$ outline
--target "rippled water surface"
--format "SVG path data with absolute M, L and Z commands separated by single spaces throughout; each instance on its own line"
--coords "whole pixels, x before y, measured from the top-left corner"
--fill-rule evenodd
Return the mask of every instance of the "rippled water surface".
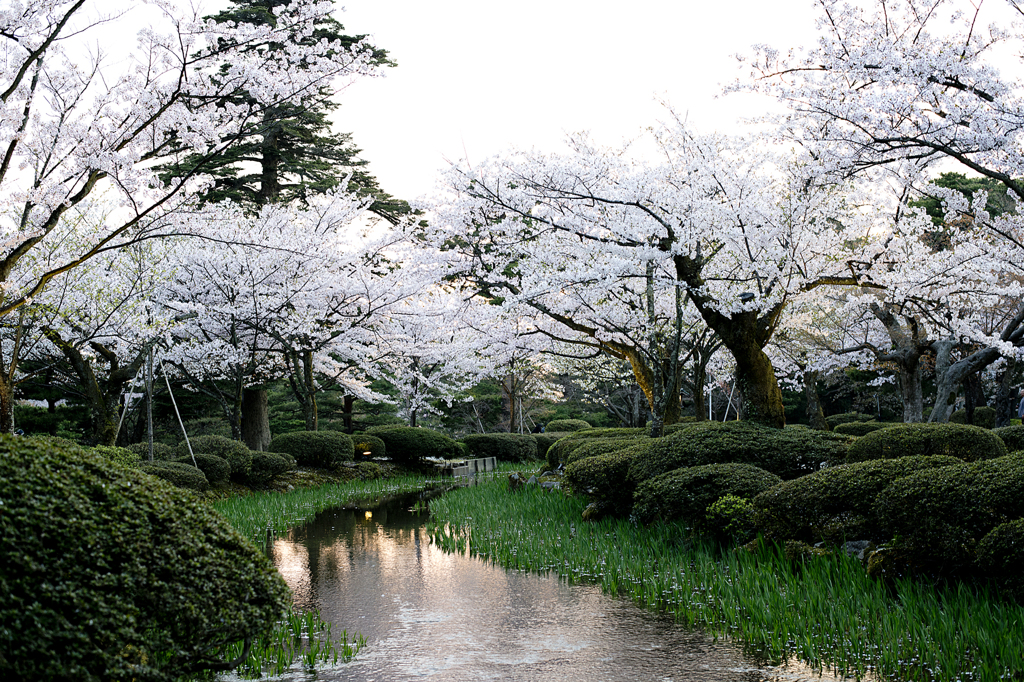
M 358 631 L 368 643 L 354 662 L 314 674 L 296 673 L 290 678 L 387 682 L 407 680 L 500 680 L 590 682 L 632 681 L 753 682 L 840 679 L 820 676 L 797 665 L 778 667 L 757 664 L 735 643 L 715 642 L 625 600 L 608 597 L 593 585 L 568 585 L 555 577 L 508 571 L 476 558 L 445 553 L 431 545 L 424 526 L 427 514 L 408 511 L 409 500 L 370 512 L 349 510 L 326 511 L 270 547 L 274 561 L 293 590 L 297 606 L 319 609 L 336 630 Z

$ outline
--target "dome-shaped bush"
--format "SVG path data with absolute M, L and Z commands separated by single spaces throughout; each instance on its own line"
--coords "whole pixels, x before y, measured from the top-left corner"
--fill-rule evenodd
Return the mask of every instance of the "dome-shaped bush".
M 547 452 L 548 465 L 553 469 L 557 468 L 560 464 L 565 464 L 570 453 L 585 442 L 601 439 L 631 439 L 639 441 L 649 440 L 646 429 L 636 428 L 595 428 L 569 434 L 551 445 Z
M 190 464 L 160 460 L 140 464 L 139 470 L 169 483 L 179 488 L 202 492 L 209 490 L 210 484 L 204 473 L 196 467 Z
M 593 428 L 591 424 L 583 420 L 577 419 L 560 419 L 550 421 L 545 427 L 545 431 L 562 432 L 574 432 Z
M 338 431 L 300 431 L 282 434 L 274 437 L 266 449 L 270 452 L 285 453 L 291 455 L 300 466 L 331 468 L 344 461 L 352 461 L 354 457 L 354 447 L 351 437 Z
M 636 446 L 633 448 L 583 459 L 566 466 L 563 478 L 566 487 L 573 492 L 586 495 L 602 505 L 607 512 L 620 516 L 627 515 L 632 507 L 634 487 L 628 480 L 627 475 L 630 464 L 636 456 Z
M 837 425 L 856 422 L 866 422 L 875 419 L 875 416 L 856 412 L 850 412 L 831 415 L 826 417 L 827 424 L 834 429 Z
M 973 425 L 988 429 L 995 429 L 996 419 L 996 409 L 986 406 L 980 406 L 975 408 L 973 416 Z M 967 414 L 966 410 L 962 409 L 952 413 L 949 418 L 949 423 L 967 424 Z
M 251 469 L 247 481 L 252 484 L 265 484 L 277 476 L 295 468 L 295 460 L 283 453 L 265 452 L 253 452 Z
M 289 601 L 286 585 L 267 558 L 229 526 L 223 518 L 190 493 L 175 488 L 142 473 L 115 465 L 82 448 L 47 445 L 0 435 L 0 586 L 0 678 L 8 680 L 129 680 L 163 682 L 205 669 L 223 668 L 228 645 L 251 640 L 270 629 Z
M 1024 518 L 998 525 L 992 530 L 978 543 L 976 564 L 983 575 L 995 581 L 1004 592 L 1021 602 L 1024 602 L 1024 571 L 1021 570 L 1024 565 Z
M 153 460 L 170 460 L 177 456 L 175 448 L 164 443 L 158 442 L 153 442 Z M 139 455 L 143 461 L 147 461 L 149 456 L 149 444 L 145 442 L 140 443 L 134 443 L 127 446 L 127 449 Z
M 415 464 L 428 457 L 437 458 L 449 458 L 461 455 L 461 450 L 456 442 L 444 434 L 427 428 L 400 426 L 378 426 L 369 428 L 367 432 L 381 439 L 385 444 L 389 458 L 394 462 Z
M 959 464 L 962 460 L 946 456 L 913 456 L 895 459 L 866 461 L 826 468 L 812 474 L 782 483 L 753 498 L 756 525 L 765 535 L 780 541 L 793 540 L 812 542 L 823 540 L 831 542 L 845 540 L 883 540 L 874 509 L 875 498 L 894 481 L 918 471 Z
M 782 482 L 779 477 L 749 464 L 725 463 L 678 469 L 642 482 L 637 487 L 634 497 L 633 515 L 642 523 L 680 519 L 699 523 L 703 520 L 710 505 L 726 494 L 748 499 Z
M 579 460 L 599 455 L 612 453 L 632 448 L 638 445 L 638 439 L 632 438 L 602 438 L 604 439 L 582 440 L 578 446 L 572 449 L 566 457 L 564 464 L 568 465 Z
M 866 434 L 849 447 L 848 461 L 852 462 L 918 455 L 948 455 L 967 461 L 996 458 L 1008 454 L 1005 445 L 992 431 L 975 426 L 958 424 L 918 423 L 914 424 L 897 424 Z
M 364 456 L 368 451 L 371 458 L 382 458 L 386 456 L 386 446 L 383 440 L 370 434 L 364 433 L 357 433 L 352 435 L 354 450 L 354 457 Z
M 999 437 L 1004 443 L 1009 452 L 1024 451 L 1024 426 L 1020 425 L 1012 425 L 993 429 L 993 433 Z
M 731 462 L 751 464 L 786 479 L 794 478 L 816 471 L 823 462 L 836 463 L 843 461 L 852 437 L 807 429 L 775 429 L 743 421 L 698 423 L 666 437 L 651 440 L 648 448 L 635 459 L 629 475 L 638 483 L 679 468 Z
M 489 434 L 471 434 L 463 437 L 462 441 L 469 449 L 470 457 L 477 458 L 494 457 L 501 461 L 512 462 L 521 462 L 537 460 L 537 441 L 532 434 L 495 433 Z
M 187 445 L 184 441 L 177 446 L 175 453 L 177 457 L 186 456 L 190 454 L 188 445 L 191 445 L 191 452 L 214 455 L 225 459 L 231 467 L 231 477 L 239 481 L 244 481 L 250 472 L 252 457 L 251 451 L 242 443 L 223 436 L 213 435 L 205 435 L 190 439 Z
M 221 457 L 214 455 L 200 453 L 194 455 L 195 464 L 193 464 L 193 456 L 186 455 L 174 458 L 172 461 L 188 465 L 195 466 L 203 473 L 211 485 L 219 485 L 228 482 L 231 472 L 229 463 Z
M 854 421 L 836 425 L 832 431 L 837 434 L 860 437 L 877 430 L 894 425 L 890 423 L 870 421 L 866 422 L 860 421 Z

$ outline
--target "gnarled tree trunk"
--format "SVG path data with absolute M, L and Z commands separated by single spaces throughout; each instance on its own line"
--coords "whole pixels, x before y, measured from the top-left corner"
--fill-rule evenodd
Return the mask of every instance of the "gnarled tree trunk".
M 263 389 L 247 388 L 243 391 L 242 397 L 241 432 L 242 440 L 251 451 L 265 451 L 271 440 L 267 392 Z

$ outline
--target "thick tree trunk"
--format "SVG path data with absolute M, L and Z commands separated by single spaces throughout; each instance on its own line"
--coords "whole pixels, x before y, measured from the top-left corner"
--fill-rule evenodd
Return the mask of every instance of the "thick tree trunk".
M 956 343 L 951 339 L 944 339 L 934 343 L 936 351 L 936 401 L 928 422 L 947 422 L 953 410 L 957 388 L 967 376 L 983 369 L 1000 357 L 998 350 L 993 347 L 984 348 L 956 362 L 951 362 L 951 352 Z
M 13 433 L 15 428 L 14 415 L 14 399 L 13 392 L 14 386 L 6 378 L 3 374 L 0 374 L 0 433 L 9 434 Z
M 820 397 L 817 390 L 817 382 L 819 374 L 817 371 L 803 371 L 803 379 L 805 396 L 807 401 L 806 412 L 809 419 L 810 427 L 815 430 L 832 431 L 825 417 L 822 407 Z
M 775 428 L 783 428 L 785 424 L 785 412 L 780 388 L 771 361 L 758 344 L 752 343 L 731 345 L 726 342 L 736 361 L 736 370 L 737 386 L 742 397 L 742 411 L 741 418 Z
M 266 390 L 247 388 L 243 391 L 242 401 L 241 428 L 242 440 L 251 451 L 265 451 L 270 442 L 268 399 Z
M 346 395 L 343 399 L 342 419 L 344 424 L 346 433 L 352 434 L 354 432 L 353 423 L 353 411 L 355 399 L 355 396 Z
M 995 399 L 996 419 L 996 428 L 1009 425 L 1011 419 L 1016 418 L 1017 393 L 1012 390 L 1017 367 L 1016 358 L 1010 358 L 1006 363 L 1002 371 L 998 376 L 998 385 Z

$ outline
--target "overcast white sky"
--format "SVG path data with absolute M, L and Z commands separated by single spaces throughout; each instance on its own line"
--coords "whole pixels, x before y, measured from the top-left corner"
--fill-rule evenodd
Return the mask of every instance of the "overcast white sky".
M 597 140 L 613 144 L 635 137 L 666 114 L 656 99 L 665 98 L 702 131 L 736 131 L 738 119 L 760 113 L 767 105 L 748 96 L 731 95 L 716 101 L 722 85 L 741 75 L 733 55 L 750 52 L 751 44 L 764 43 L 779 47 L 810 46 L 815 40 L 815 5 L 812 0 L 736 0 L 721 3 L 686 0 L 634 0 L 625 3 L 596 0 L 518 0 L 514 2 L 462 0 L 349 0 L 338 17 L 349 33 L 367 33 L 399 63 L 383 78 L 359 82 L 344 91 L 336 118 L 339 130 L 352 133 L 385 190 L 409 200 L 431 192 L 438 168 L 467 156 L 472 164 L 512 146 L 558 151 L 567 132 L 589 130 Z

